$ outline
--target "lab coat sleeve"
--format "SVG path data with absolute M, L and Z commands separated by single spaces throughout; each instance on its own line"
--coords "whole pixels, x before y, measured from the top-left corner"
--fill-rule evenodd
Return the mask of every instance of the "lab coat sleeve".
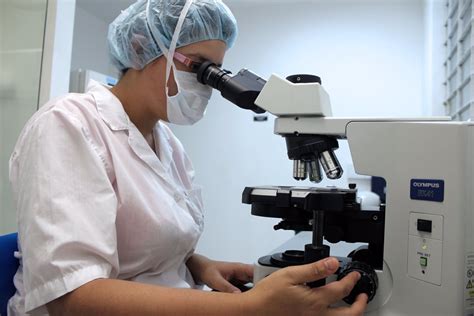
M 87 125 L 65 108 L 54 108 L 44 113 L 29 125 L 23 134 L 10 161 L 10 176 L 18 213 L 20 251 L 22 256 L 26 312 L 40 308 L 44 310 L 45 304 L 95 279 L 116 277 L 119 271 L 115 222 L 117 206 L 117 201 L 106 163 L 88 131 Z

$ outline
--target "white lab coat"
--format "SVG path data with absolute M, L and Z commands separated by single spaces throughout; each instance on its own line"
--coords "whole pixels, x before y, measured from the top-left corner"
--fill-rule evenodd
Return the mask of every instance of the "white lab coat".
M 156 154 L 150 147 L 140 132 L 129 119 L 120 102 L 108 89 L 92 81 L 86 94 L 71 94 L 51 102 L 40 109 L 29 121 L 21 134 L 10 161 L 10 177 L 18 212 L 20 257 L 21 265 L 15 277 L 17 293 L 9 302 L 9 313 L 14 315 L 26 312 L 46 313 L 45 304 L 95 279 L 102 278 L 114 278 L 172 287 L 191 288 L 196 286 L 185 264 L 195 247 L 203 228 L 202 200 L 200 189 L 193 184 L 194 170 L 181 144 L 166 125 L 160 122 L 154 130 Z

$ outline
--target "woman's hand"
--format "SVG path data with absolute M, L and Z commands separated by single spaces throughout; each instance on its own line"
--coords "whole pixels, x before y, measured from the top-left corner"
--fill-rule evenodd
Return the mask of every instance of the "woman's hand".
M 261 281 L 251 290 L 241 294 L 240 303 L 251 315 L 269 315 L 274 316 L 283 315 L 353 316 L 362 316 L 367 306 L 367 295 L 361 293 L 350 307 L 330 307 L 340 301 L 350 293 L 360 278 L 360 274 L 356 272 L 351 273 L 341 280 L 333 282 L 318 288 L 310 288 L 304 284 L 323 279 L 335 273 L 340 265 L 336 258 L 327 258 L 316 263 L 286 268 L 276 271 Z M 194 254 L 188 261 L 187 265 L 197 282 L 203 283 L 220 292 L 239 293 L 238 289 L 228 281 L 237 280 L 243 283 L 251 281 L 254 269 L 249 265 L 214 261 L 202 256 Z
M 246 264 L 215 261 L 203 256 L 195 254 L 187 261 L 187 265 L 193 276 L 196 283 L 204 284 L 217 291 L 229 293 L 240 293 L 241 291 L 236 287 L 230 283 L 230 281 L 245 284 L 253 280 L 253 266 Z
M 338 260 L 334 258 L 327 258 L 327 259 L 311 264 L 286 268 L 275 272 L 259 282 L 253 289 L 243 294 L 257 312 L 256 315 L 307 315 L 330 316 L 347 316 L 351 315 L 358 316 L 363 314 L 367 305 L 367 296 L 364 294 L 359 295 L 353 305 L 348 307 L 340 307 L 334 308 L 329 306 L 341 300 L 349 294 L 357 282 L 360 278 L 360 274 L 356 272 L 351 273 L 343 279 L 339 281 L 332 282 L 322 287 L 316 288 L 311 288 L 305 285 L 305 283 L 316 281 L 327 277 L 336 272 L 339 266 Z

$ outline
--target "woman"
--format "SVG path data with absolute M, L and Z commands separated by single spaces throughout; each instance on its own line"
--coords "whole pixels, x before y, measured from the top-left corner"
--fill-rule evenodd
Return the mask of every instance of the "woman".
M 219 0 L 140 0 L 122 13 L 109 28 L 109 43 L 112 61 L 124 75 L 112 90 L 92 81 L 86 94 L 71 94 L 50 102 L 39 110 L 24 128 L 10 161 L 10 175 L 19 215 L 19 240 L 21 264 L 15 278 L 17 292 L 9 304 L 10 314 L 47 313 L 54 315 L 288 315 L 361 315 L 365 309 L 367 297 L 362 294 L 353 306 L 339 309 L 328 307 L 346 296 L 360 277 L 356 272 L 342 280 L 314 290 L 303 285 L 334 273 L 338 267 L 337 259 L 329 259 L 314 264 L 284 269 L 273 274 L 249 291 L 242 293 L 230 281 L 249 282 L 252 278 L 252 267 L 244 264 L 217 262 L 193 252 L 203 228 L 202 202 L 199 188 L 194 183 L 191 163 L 182 146 L 163 121 L 178 124 L 193 124 L 202 117 L 212 90 L 197 82 L 193 69 L 201 60 L 209 60 L 222 65 L 226 49 L 232 47 L 237 31 L 235 19 L 227 7 Z M 220 292 L 199 291 L 199 285 L 206 285 Z

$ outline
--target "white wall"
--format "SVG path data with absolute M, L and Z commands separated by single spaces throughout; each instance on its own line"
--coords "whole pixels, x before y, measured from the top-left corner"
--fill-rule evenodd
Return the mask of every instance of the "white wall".
M 107 45 L 107 38 L 108 26 L 110 22 L 99 18 L 82 7 L 82 1 L 78 0 L 76 9 L 74 30 L 73 47 L 71 66 L 71 70 L 76 70 L 80 68 L 85 69 L 89 69 L 108 75 L 116 77 L 117 73 L 109 61 Z
M 331 96 L 334 116 L 419 116 L 423 114 L 423 100 L 425 56 L 423 2 L 414 0 L 386 1 L 281 1 L 269 4 L 251 2 L 231 1 L 229 5 L 236 16 L 240 26 L 240 36 L 234 48 L 228 52 L 224 66 L 234 71 L 246 67 L 267 79 L 272 72 L 285 75 L 298 73 L 310 73 L 320 75 L 324 85 Z M 250 207 L 240 202 L 242 192 L 245 186 L 260 185 L 312 185 L 308 182 L 298 183 L 292 180 L 292 164 L 287 158 L 283 138 L 273 135 L 273 120 L 263 123 L 253 123 L 251 114 L 238 109 L 215 94 L 212 100 L 205 118 L 194 127 L 173 127 L 193 160 L 197 173 L 197 182 L 203 185 L 206 210 L 206 229 L 197 250 L 216 258 L 251 262 L 279 245 L 289 236 L 290 232 L 273 232 L 272 227 L 279 220 L 257 218 L 250 215 Z M 350 155 L 344 142 L 338 154 L 343 166 L 350 164 Z M 345 185 L 344 179 L 337 182 L 323 182 L 324 185 L 334 184 Z

